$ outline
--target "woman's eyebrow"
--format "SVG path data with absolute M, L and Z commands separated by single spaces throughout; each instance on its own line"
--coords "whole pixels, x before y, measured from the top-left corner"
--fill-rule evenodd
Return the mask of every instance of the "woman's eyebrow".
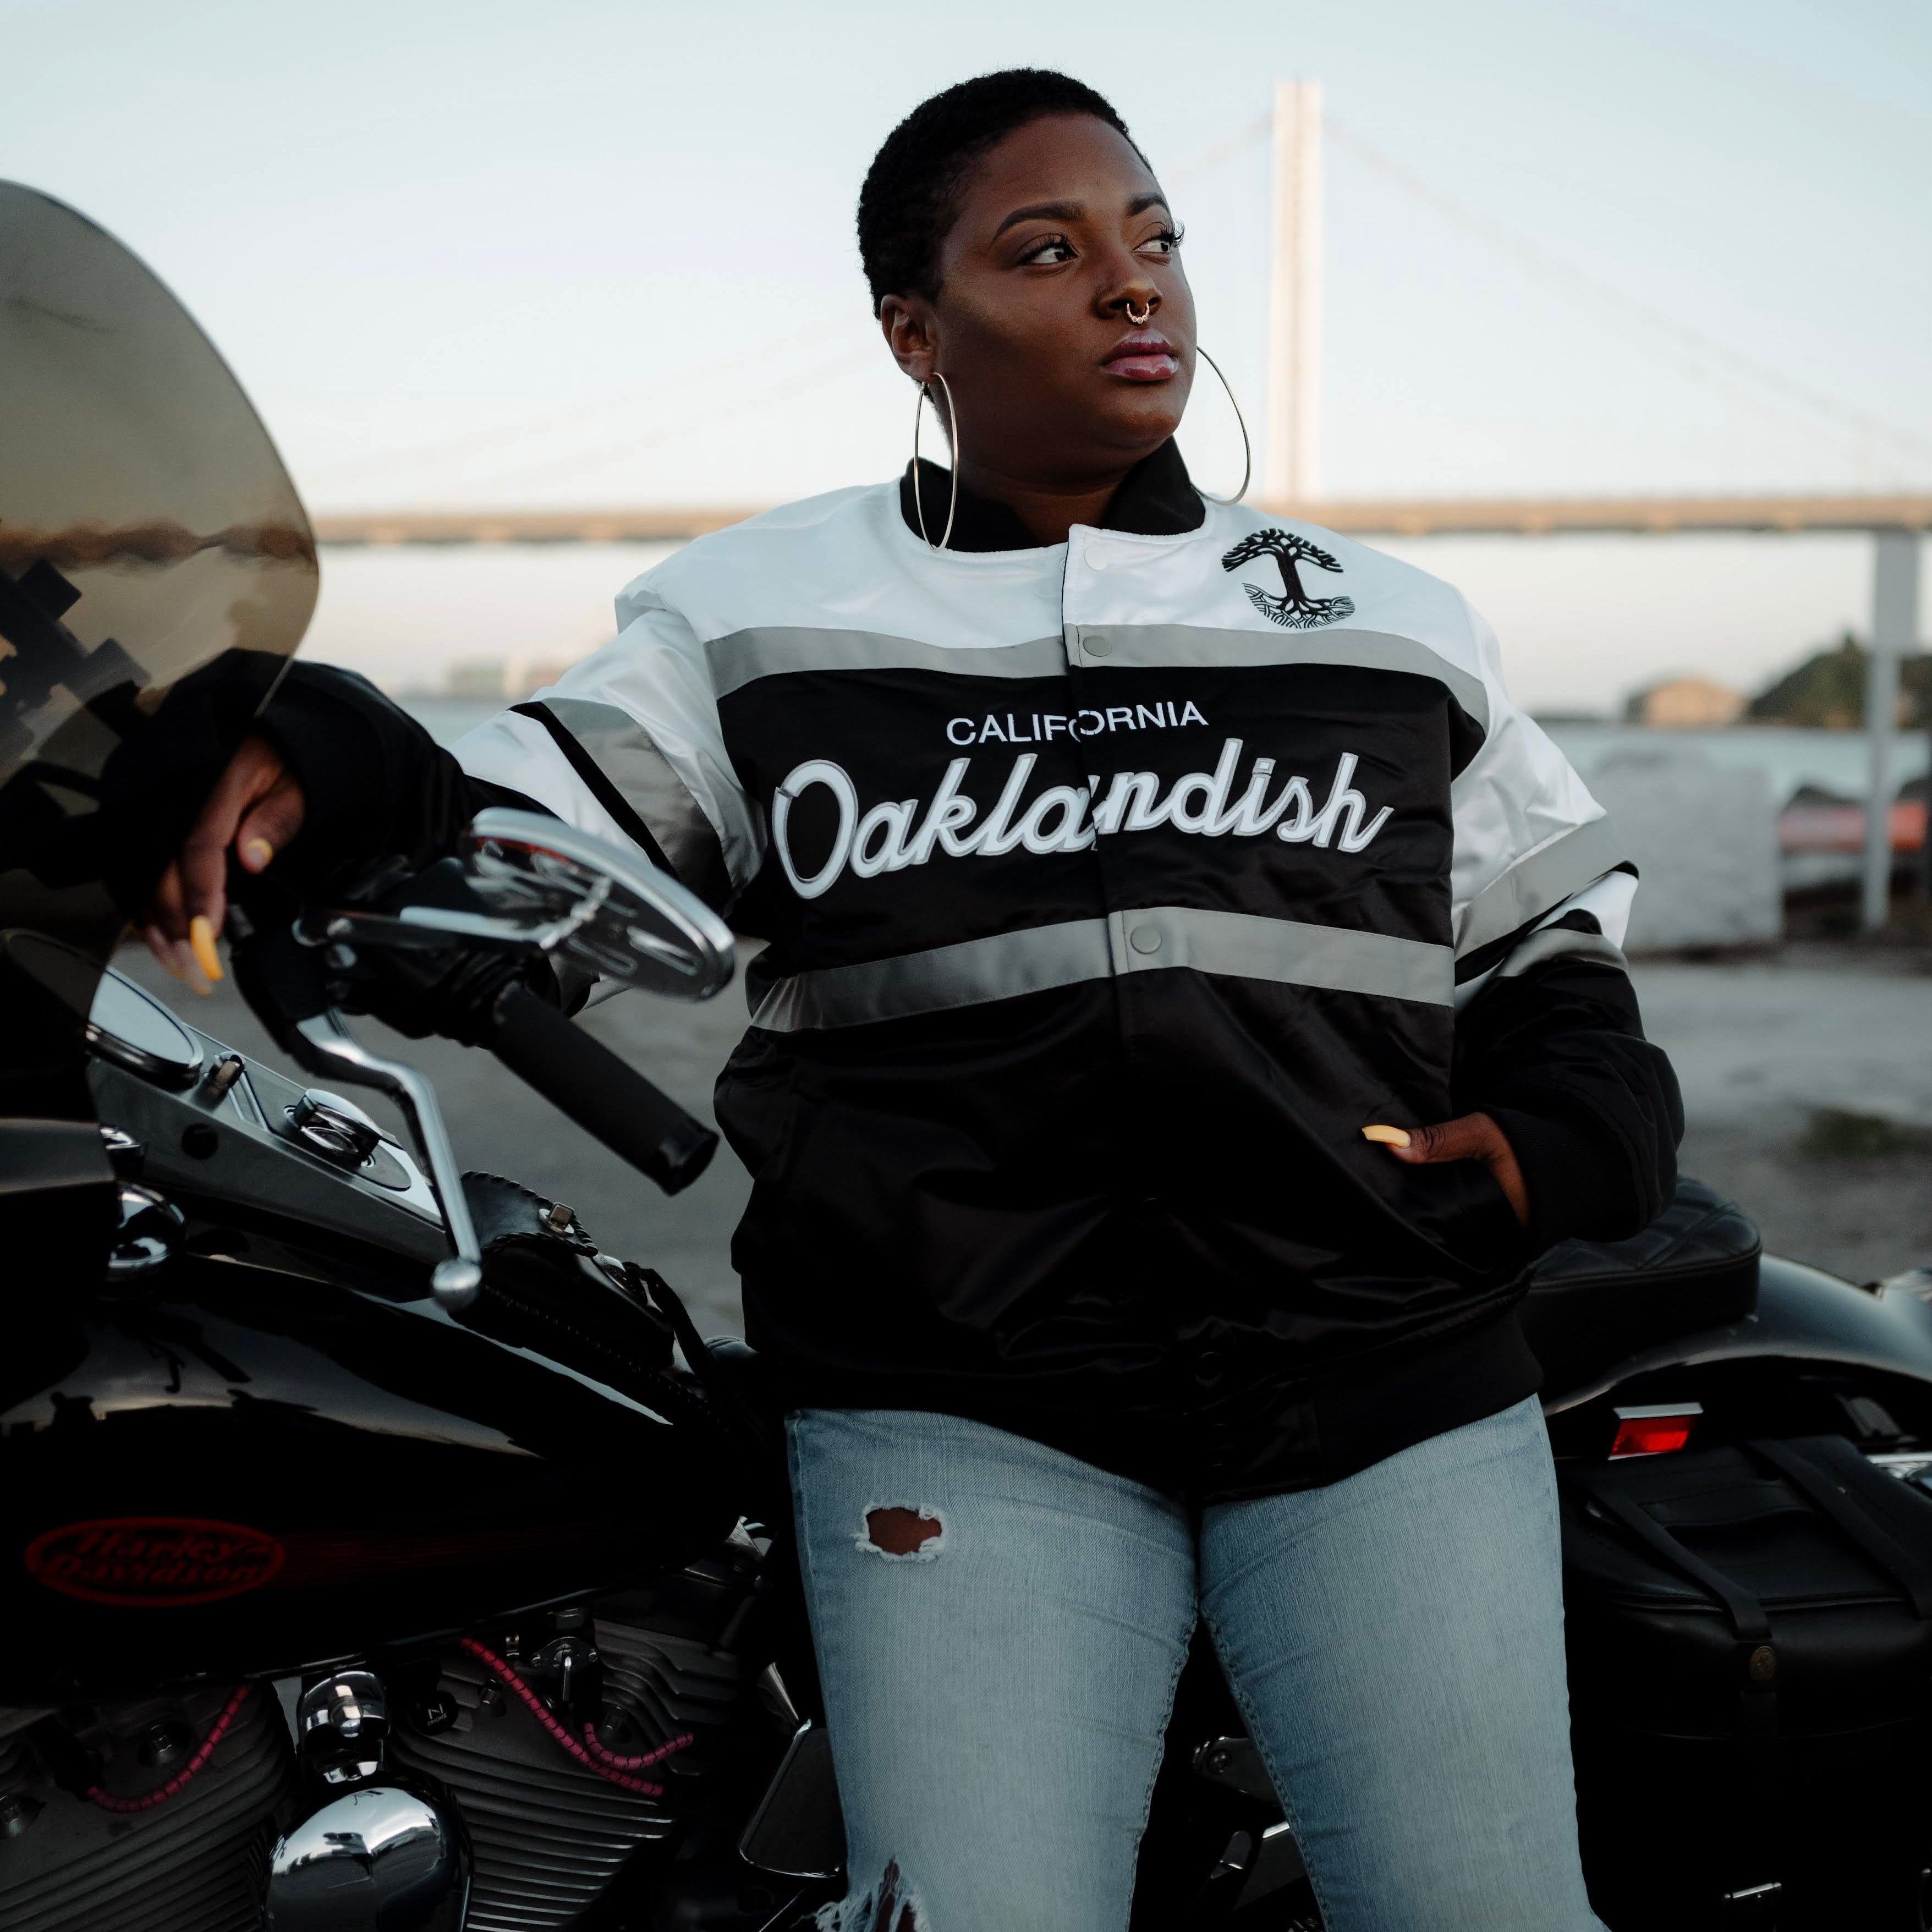
M 1084 218 L 1087 212 L 1084 204 L 1069 201 L 1028 205 L 1010 212 L 994 231 L 994 239 L 1012 226 L 1028 219 L 1049 219 L 1075 223 Z M 1164 194 L 1156 191 L 1140 194 L 1130 200 L 1124 212 L 1130 218 L 1154 206 L 1168 207 Z
M 1010 212 L 995 230 L 994 239 L 1011 226 L 1028 219 L 1050 219 L 1071 222 L 1082 220 L 1086 212 L 1084 205 L 1077 202 L 1060 202 L 1029 205 Z

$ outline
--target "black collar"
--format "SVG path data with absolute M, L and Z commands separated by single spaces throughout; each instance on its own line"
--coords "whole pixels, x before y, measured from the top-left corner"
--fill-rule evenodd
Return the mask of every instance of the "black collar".
M 1174 536 L 1199 528 L 1206 511 L 1174 442 L 1171 438 L 1132 469 L 1118 487 L 1100 527 L 1148 536 Z M 961 488 L 949 548 L 962 552 L 992 552 L 1042 548 L 1011 508 Z M 917 470 L 928 539 L 936 544 L 946 527 L 952 481 L 950 472 L 922 458 Z M 918 534 L 920 504 L 914 500 L 914 469 L 910 463 L 899 485 L 902 513 L 908 529 Z

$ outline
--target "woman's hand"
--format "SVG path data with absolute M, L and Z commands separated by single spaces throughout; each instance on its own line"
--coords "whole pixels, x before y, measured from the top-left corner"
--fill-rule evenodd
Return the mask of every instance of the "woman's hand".
M 260 873 L 299 831 L 304 813 L 304 795 L 279 752 L 266 738 L 252 734 L 238 750 L 155 890 L 144 918 L 143 938 L 163 966 L 205 994 L 224 974 L 214 940 L 226 916 L 226 868 L 231 850 L 246 872 Z
M 1518 1161 L 1508 1139 L 1492 1117 L 1480 1111 L 1441 1124 L 1407 1130 L 1378 1125 L 1363 1128 L 1364 1137 L 1388 1146 L 1394 1157 L 1409 1165 L 1421 1165 L 1473 1160 L 1485 1164 L 1502 1191 L 1520 1225 L 1527 1227 L 1530 1218 L 1527 1190 Z

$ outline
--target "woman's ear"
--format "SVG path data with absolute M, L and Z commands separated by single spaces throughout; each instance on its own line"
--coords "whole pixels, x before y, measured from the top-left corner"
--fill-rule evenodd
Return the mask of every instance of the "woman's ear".
M 887 296 L 881 302 L 878 320 L 888 346 L 902 371 L 922 386 L 930 380 L 938 361 L 938 347 L 932 306 L 922 298 Z

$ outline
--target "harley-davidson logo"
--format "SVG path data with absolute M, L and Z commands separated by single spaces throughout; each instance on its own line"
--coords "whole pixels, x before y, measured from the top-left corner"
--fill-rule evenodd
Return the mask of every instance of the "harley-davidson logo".
M 181 1517 L 148 1516 L 92 1520 L 66 1525 L 42 1534 L 26 1546 L 22 1559 L 30 1575 L 50 1588 L 81 1600 L 120 1606 L 158 1608 L 205 1604 L 252 1591 L 269 1582 L 282 1565 L 284 1552 L 279 1541 L 256 1530 L 228 1522 Z

